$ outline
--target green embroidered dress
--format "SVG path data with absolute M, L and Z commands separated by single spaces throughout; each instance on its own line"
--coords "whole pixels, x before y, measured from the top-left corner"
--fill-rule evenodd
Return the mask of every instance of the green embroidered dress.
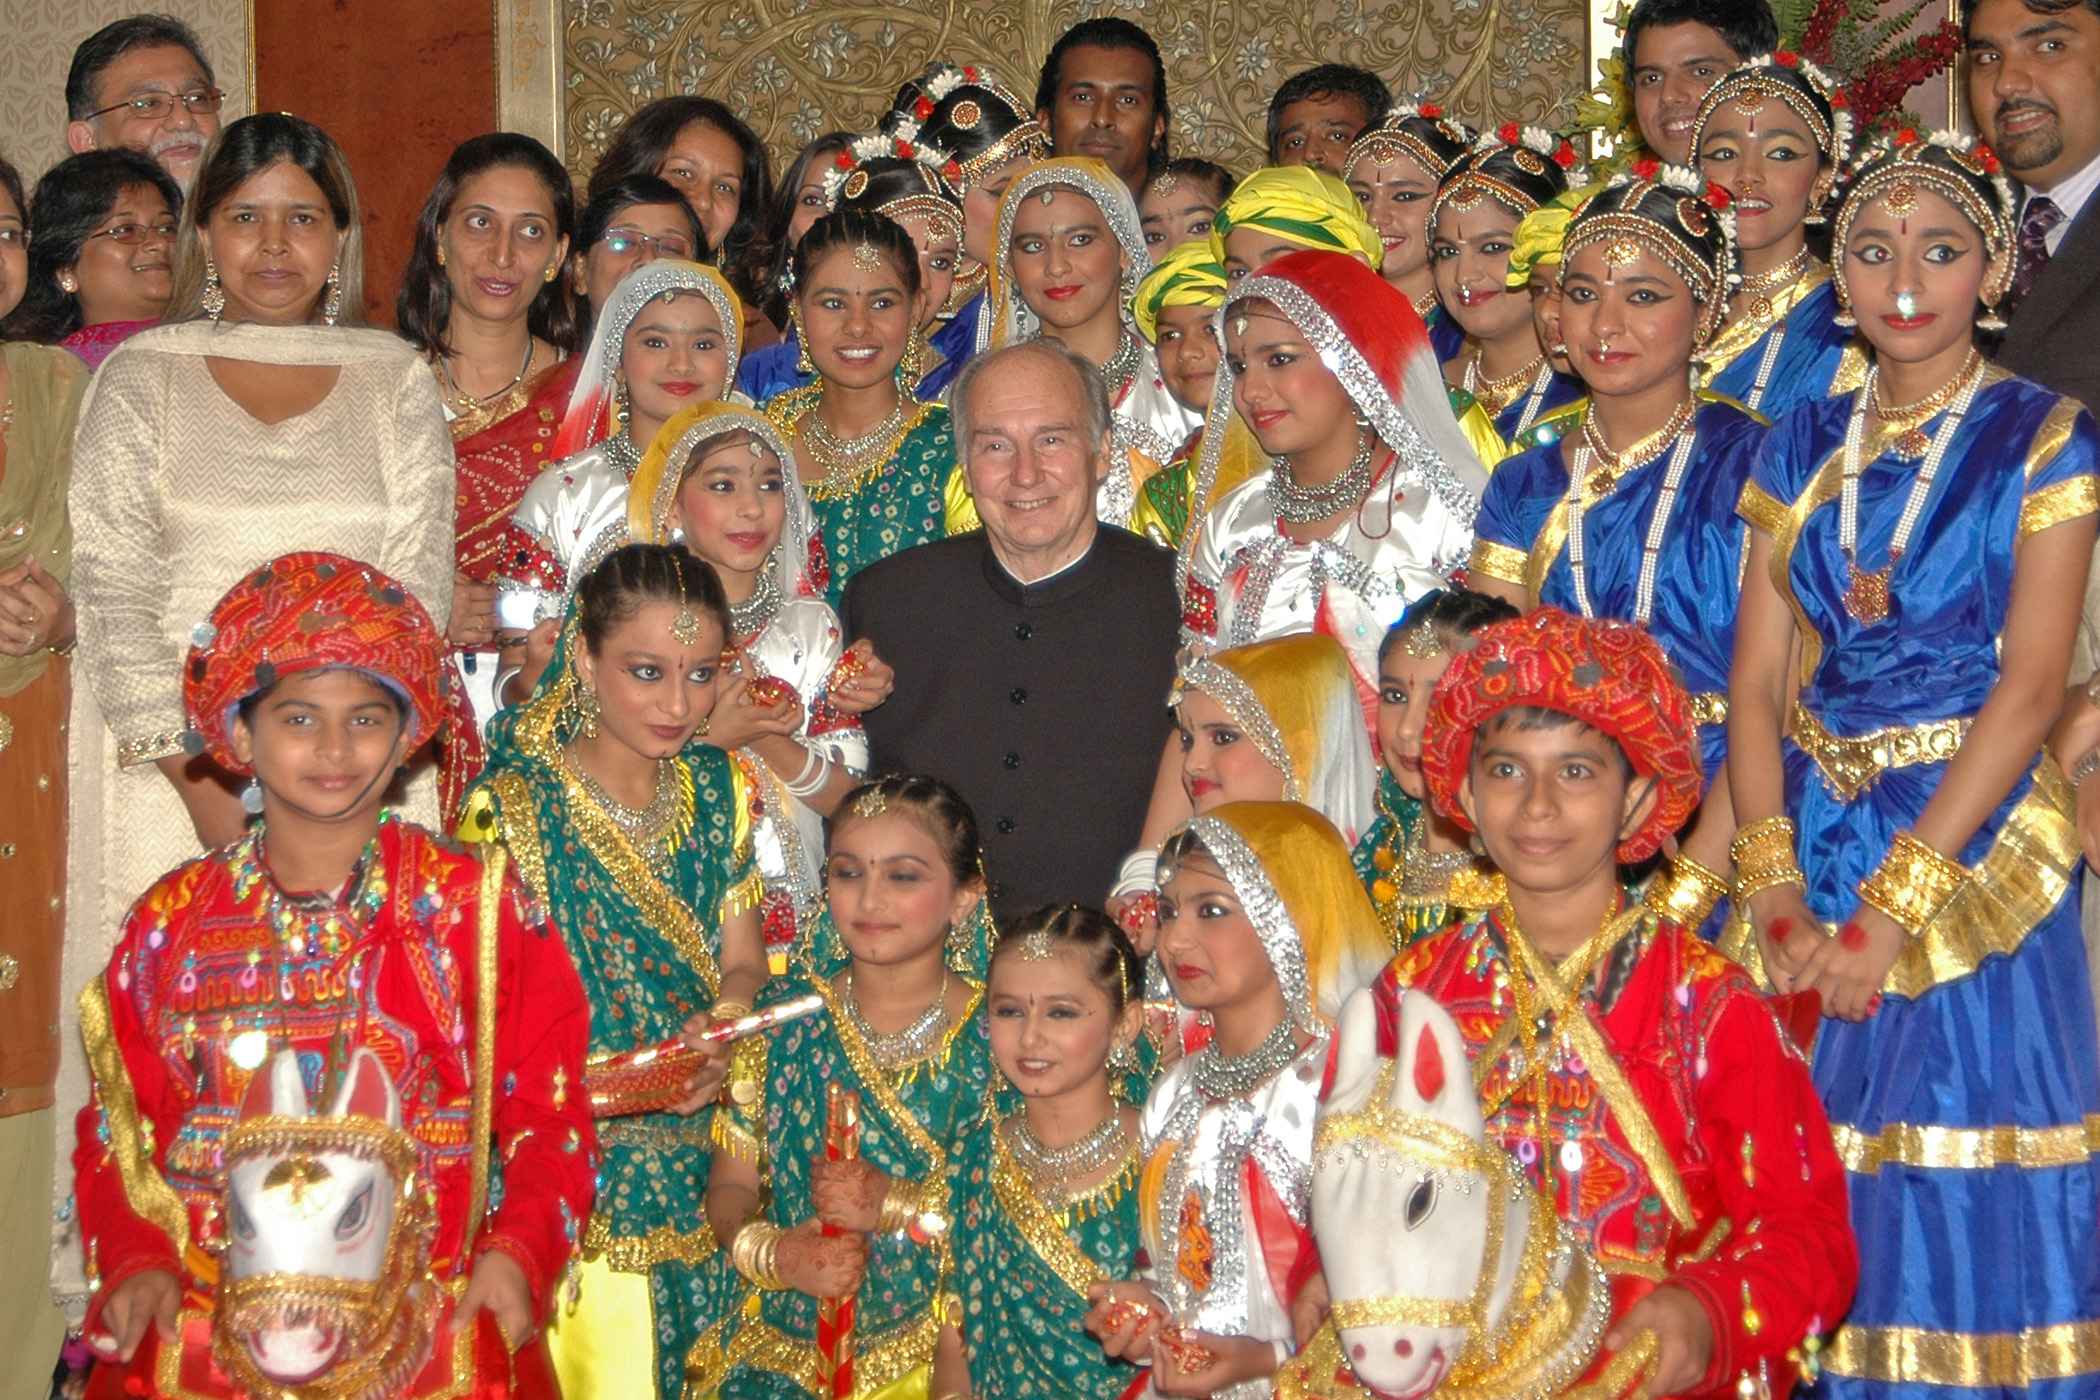
M 753 863 L 743 782 L 728 753 L 696 743 L 672 762 L 680 804 L 665 850 L 645 854 L 598 806 L 561 755 L 577 721 L 573 657 L 581 642 L 573 609 L 552 664 L 529 705 L 499 717 L 492 733 L 489 765 L 469 799 L 462 832 L 473 839 L 502 841 L 534 895 L 548 911 L 582 977 L 591 1010 L 591 1059 L 651 1047 L 676 1037 L 686 1021 L 715 1000 L 721 923 L 758 904 L 763 885 Z M 599 1186 L 584 1242 L 584 1256 L 622 1274 L 647 1275 L 651 1317 L 607 1316 L 587 1286 L 576 1310 L 565 1310 L 557 1329 L 591 1333 L 594 1344 L 647 1342 L 630 1333 L 653 1323 L 655 1389 L 666 1400 L 682 1395 L 686 1355 L 737 1301 L 741 1289 L 702 1214 L 710 1152 L 710 1113 L 686 1117 L 667 1112 L 599 1119 Z
M 954 1182 L 966 1169 L 972 1127 L 981 1117 L 994 1074 L 980 984 L 989 927 L 980 903 L 969 946 L 951 950 L 951 961 L 977 994 L 923 1058 L 879 1068 L 830 982 L 845 964 L 828 908 L 820 915 L 809 960 L 768 987 L 768 1000 L 819 993 L 827 1013 L 788 1023 L 737 1044 L 729 1077 L 731 1108 L 718 1112 L 713 1128 L 717 1147 L 758 1165 L 771 1222 L 788 1229 L 815 1215 L 810 1192 L 810 1163 L 824 1155 L 828 1084 L 837 1083 L 860 1095 L 860 1157 L 895 1179 L 924 1186 L 926 1205 L 952 1223 Z M 941 1322 L 953 1319 L 954 1269 L 951 1231 L 924 1245 L 903 1232 L 873 1232 L 864 1281 L 857 1298 L 854 1374 L 856 1396 L 905 1380 L 897 1393 L 925 1393 L 908 1376 L 933 1360 Z M 723 1400 L 803 1400 L 816 1394 L 816 1299 L 794 1290 L 760 1292 L 730 1337 L 718 1391 Z M 696 1394 L 709 1394 L 717 1379 L 698 1356 L 688 1375 Z
M 956 1256 L 964 1307 L 964 1332 L 975 1394 L 982 1400 L 1033 1400 L 1038 1397 L 1078 1400 L 1114 1400 L 1144 1383 L 1146 1371 L 1107 1357 L 1081 1324 L 1091 1304 L 1086 1289 L 1093 1283 L 1137 1276 L 1140 1235 L 1137 1186 L 1142 1157 L 1134 1136 L 1130 1158 L 1107 1182 L 1066 1203 L 1048 1199 L 1017 1161 L 996 1123 L 980 1122 L 959 1189 Z
M 1376 804 L 1378 813 L 1351 853 L 1355 869 L 1398 953 L 1441 929 L 1455 919 L 1498 903 L 1497 878 L 1469 856 L 1430 852 L 1426 845 L 1428 819 L 1422 802 L 1404 793 L 1390 771 L 1381 766 Z
M 849 476 L 804 481 L 828 564 L 825 600 L 837 610 L 847 580 L 862 568 L 905 549 L 944 537 L 946 517 L 944 487 L 957 459 L 948 408 L 937 404 L 922 404 L 908 414 L 896 442 L 878 467 Z M 792 444 L 803 416 L 813 411 L 821 395 L 821 384 L 781 393 L 765 406 L 766 415 Z

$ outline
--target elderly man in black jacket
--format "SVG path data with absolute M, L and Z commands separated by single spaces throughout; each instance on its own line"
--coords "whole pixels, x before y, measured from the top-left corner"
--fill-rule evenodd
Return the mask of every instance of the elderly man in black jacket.
M 850 638 L 867 638 L 896 671 L 896 691 L 865 718 L 876 772 L 928 772 L 952 782 L 979 815 L 995 912 L 1003 918 L 1047 902 L 1103 903 L 1121 858 L 1137 840 L 1171 719 L 1166 698 L 1174 673 L 1179 611 L 1170 553 L 1123 530 L 1096 523 L 1094 500 L 1111 452 L 1107 397 L 1096 367 L 1047 340 L 1009 346 L 973 360 L 951 387 L 955 439 L 984 530 L 913 548 L 860 571 L 844 591 L 843 621 Z

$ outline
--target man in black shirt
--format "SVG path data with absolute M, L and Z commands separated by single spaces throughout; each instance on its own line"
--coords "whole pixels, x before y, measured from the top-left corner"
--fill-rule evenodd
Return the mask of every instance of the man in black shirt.
M 1137 840 L 1171 720 L 1165 699 L 1174 674 L 1179 610 L 1169 552 L 1094 518 L 1095 496 L 1111 451 L 1105 389 L 1096 367 L 1045 339 L 981 355 L 959 375 L 951 391 L 956 442 L 985 529 L 905 551 L 859 572 L 846 586 L 842 618 L 849 637 L 868 639 L 896 672 L 896 688 L 885 704 L 865 716 L 875 772 L 923 772 L 945 778 L 972 804 L 983 831 L 995 913 L 1003 918 L 1047 902 L 1103 903 L 1122 858 Z

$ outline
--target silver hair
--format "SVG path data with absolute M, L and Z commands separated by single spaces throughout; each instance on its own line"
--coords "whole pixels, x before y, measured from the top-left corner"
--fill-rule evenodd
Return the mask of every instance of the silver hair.
M 958 461 L 967 462 L 970 450 L 969 399 L 979 377 L 993 364 L 1021 355 L 1048 356 L 1065 366 L 1078 381 L 1082 413 L 1082 425 L 1090 450 L 1099 451 L 1110 427 L 1110 409 L 1105 380 L 1098 366 L 1054 339 L 1043 338 L 1014 343 L 974 356 L 950 384 L 948 398 Z

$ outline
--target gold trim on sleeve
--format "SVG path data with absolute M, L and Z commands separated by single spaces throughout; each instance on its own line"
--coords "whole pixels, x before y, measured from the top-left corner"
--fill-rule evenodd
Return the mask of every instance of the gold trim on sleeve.
M 1746 481 L 1737 504 L 1737 514 L 1765 534 L 1777 538 L 1788 526 L 1788 514 L 1786 506 L 1776 500 L 1754 481 Z
M 1469 564 L 1469 573 L 1480 574 L 1514 586 L 1522 586 L 1525 580 L 1526 552 L 1482 538 L 1476 538 L 1473 544 Z
M 1891 1384 L 1921 1383 L 1972 1388 L 2019 1388 L 2038 1380 L 2071 1378 L 2100 1372 L 2100 1320 L 2029 1329 L 2020 1333 L 1966 1334 L 1905 1327 L 1842 1327 L 1822 1356 L 1823 1368 L 1834 1373 Z
M 181 743 L 183 730 L 168 730 L 124 740 L 118 745 L 117 760 L 119 768 L 127 768 L 169 757 L 181 756 L 185 751 Z
M 2052 526 L 2100 512 L 2100 484 L 2092 474 L 2072 478 L 2041 489 L 2028 496 L 2023 503 L 2020 512 L 2019 536 L 2022 540 Z
M 79 1001 L 81 1028 L 100 1106 L 109 1131 L 109 1149 L 120 1176 L 130 1209 L 169 1236 L 176 1258 L 188 1259 L 190 1239 L 188 1211 L 156 1165 L 143 1134 L 134 1089 L 115 1038 L 105 977 L 97 976 L 84 988 Z
M 2085 408 L 2078 400 L 2060 397 L 2036 431 L 2027 452 L 2024 467 L 2025 479 L 2031 481 L 2056 458 L 2070 439 L 2077 417 Z
M 1873 1174 L 1886 1164 L 1933 1169 L 1984 1170 L 2007 1165 L 2025 1169 L 2048 1169 L 2077 1165 L 2100 1153 L 2100 1114 L 2093 1114 L 2076 1123 L 2036 1129 L 2002 1125 L 1974 1130 L 1898 1123 L 1885 1125 L 1879 1134 L 1867 1134 L 1848 1124 L 1831 1124 L 1835 1146 L 1846 1170 L 1858 1174 Z

